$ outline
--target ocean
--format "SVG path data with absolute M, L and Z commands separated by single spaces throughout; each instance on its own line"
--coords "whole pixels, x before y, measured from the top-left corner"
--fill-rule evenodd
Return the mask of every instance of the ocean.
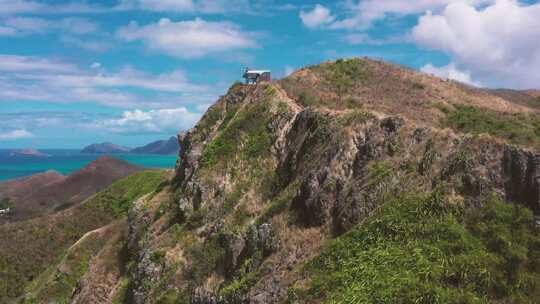
M 82 168 L 103 155 L 89 154 L 82 154 L 77 150 L 49 150 L 45 149 L 39 151 L 52 156 L 44 157 L 12 156 L 9 155 L 12 150 L 4 150 L 0 149 L 0 181 L 23 177 L 51 170 L 55 170 L 63 174 L 69 174 Z M 177 155 L 166 155 L 168 156 L 156 155 L 122 154 L 115 154 L 110 156 L 112 156 L 129 162 L 138 165 L 150 168 L 174 168 L 176 163 Z

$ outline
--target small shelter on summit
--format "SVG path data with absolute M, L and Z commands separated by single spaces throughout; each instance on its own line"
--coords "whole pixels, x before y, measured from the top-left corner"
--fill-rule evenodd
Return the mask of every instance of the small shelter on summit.
M 271 82 L 272 78 L 271 77 L 271 71 L 269 70 L 253 70 L 249 68 L 246 68 L 243 77 L 245 79 L 245 83 L 249 85 L 256 84 L 260 82 Z

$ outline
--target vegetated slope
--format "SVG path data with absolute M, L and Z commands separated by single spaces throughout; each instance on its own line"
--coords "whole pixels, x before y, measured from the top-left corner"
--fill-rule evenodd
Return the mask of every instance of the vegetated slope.
M 47 173 L 9 182 L 6 187 L 0 184 L 0 195 L 8 197 L 13 208 L 12 214 L 8 217 L 1 218 L 0 220 L 11 222 L 28 219 L 49 214 L 69 207 L 79 203 L 110 185 L 117 180 L 130 175 L 143 169 L 142 168 L 122 160 L 110 157 L 102 157 L 83 168 L 73 173 L 66 177 L 61 177 L 54 173 Z
M 173 155 L 173 154 L 177 155 L 179 151 L 179 145 L 178 141 L 176 137 L 171 137 L 167 140 L 159 140 L 148 144 L 144 146 L 132 149 L 130 153 L 147 154 Z
M 251 86 L 236 84 L 208 110 L 196 127 L 180 136 L 180 159 L 173 181 L 155 195 L 141 197 L 129 211 L 126 241 L 127 259 L 114 267 L 128 265 L 115 289 L 98 290 L 93 294 L 75 291 L 71 299 L 84 302 L 98 295 L 114 303 L 521 303 L 534 303 L 540 294 L 540 229 L 536 216 L 540 211 L 540 168 L 538 110 L 483 90 L 436 78 L 397 66 L 367 59 L 352 59 L 325 63 L 303 69 L 276 83 Z M 80 281 L 86 286 L 98 286 L 102 276 L 89 270 Z
M 34 300 L 39 303 L 48 303 L 54 300 L 61 304 L 70 298 L 78 279 L 73 279 L 74 276 L 80 276 L 89 263 L 89 259 L 103 248 L 108 248 L 111 239 L 116 239 L 115 243 L 122 247 L 123 242 L 119 240 L 125 230 L 125 216 L 132 202 L 142 195 L 153 192 L 167 177 L 169 173 L 164 170 L 151 170 L 137 173 L 116 182 L 106 189 L 79 205 L 53 214 L 29 220 L 0 225 L 0 303 L 7 303 L 23 296 L 28 283 L 33 280 L 39 281 L 28 288 L 28 301 Z M 84 235 L 97 229 L 102 231 L 93 233 L 91 244 L 86 244 Z M 57 266 L 70 264 L 72 262 L 83 269 Z M 78 241 L 84 244 L 80 247 L 73 245 Z M 82 253 L 73 250 L 84 249 Z M 55 272 L 59 272 L 53 276 L 47 275 Z

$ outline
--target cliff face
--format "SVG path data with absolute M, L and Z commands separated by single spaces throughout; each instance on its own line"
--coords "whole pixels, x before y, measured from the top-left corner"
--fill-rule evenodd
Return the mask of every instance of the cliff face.
M 339 73 L 349 73 L 349 67 L 336 67 L 340 62 L 302 70 L 279 83 L 250 86 L 236 85 L 209 110 L 194 129 L 180 135 L 181 155 L 170 189 L 174 194 L 168 202 L 169 212 L 155 202 L 147 202 L 152 208 L 132 210 L 132 240 L 135 265 L 132 274 L 131 300 L 135 303 L 163 302 L 196 303 L 250 303 L 309 302 L 332 298 L 332 292 L 317 285 L 327 279 L 310 270 L 309 264 L 323 258 L 328 247 L 384 214 L 386 206 L 396 199 L 441 193 L 447 206 L 458 206 L 463 214 L 489 207 L 491 201 L 505 199 L 537 211 L 539 200 L 538 153 L 508 145 L 508 139 L 486 134 L 470 135 L 462 133 L 447 120 L 468 99 L 473 106 L 500 113 L 502 109 L 527 115 L 534 110 L 479 90 L 447 82 L 377 62 L 358 60 L 348 64 L 359 64 L 369 81 L 360 78 L 351 83 L 340 83 Z M 379 104 L 370 99 L 386 89 L 387 80 L 376 85 L 370 77 L 378 77 L 378 69 L 389 71 L 397 91 L 387 94 L 399 100 L 392 100 L 386 96 Z M 490 290 L 470 292 L 486 299 L 498 297 Z M 455 93 L 448 98 L 446 90 L 427 100 L 421 97 L 445 89 Z M 158 209 L 165 212 L 167 219 L 153 220 Z M 444 288 L 460 288 L 460 279 Z M 399 92 L 413 92 L 400 99 Z M 335 277 L 336 288 L 344 288 Z M 526 144 L 535 143 L 536 138 L 529 138 Z M 494 99 L 493 106 L 486 101 L 490 98 Z M 422 114 L 433 113 L 430 118 Z
M 120 283 L 109 293 L 117 303 L 373 303 L 418 302 L 426 303 L 531 302 L 540 294 L 540 238 L 534 215 L 540 203 L 539 154 L 535 149 L 540 141 L 540 124 L 537 110 L 478 89 L 442 80 L 377 61 L 356 59 L 328 63 L 304 69 L 277 83 L 248 86 L 236 84 L 208 110 L 196 127 L 179 136 L 180 154 L 174 178 L 155 193 L 136 200 L 127 217 L 128 232 L 124 243 L 127 249 Z M 85 293 L 75 291 L 73 298 L 84 303 Z M 86 275 L 85 286 L 92 286 L 91 275 Z

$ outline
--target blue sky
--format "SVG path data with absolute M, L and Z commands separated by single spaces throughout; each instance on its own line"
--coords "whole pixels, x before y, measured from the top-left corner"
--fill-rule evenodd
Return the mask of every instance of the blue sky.
M 207 108 L 239 77 L 244 66 L 272 69 L 274 77 L 282 77 L 300 67 L 342 57 L 365 56 L 380 58 L 444 77 L 483 87 L 540 88 L 540 4 L 536 1 L 490 0 L 348 0 L 338 1 L 236 0 L 70 0 L 0 0 L 0 148 L 80 148 L 91 143 L 109 141 L 128 146 L 138 146 L 157 139 L 164 139 L 194 125 Z

